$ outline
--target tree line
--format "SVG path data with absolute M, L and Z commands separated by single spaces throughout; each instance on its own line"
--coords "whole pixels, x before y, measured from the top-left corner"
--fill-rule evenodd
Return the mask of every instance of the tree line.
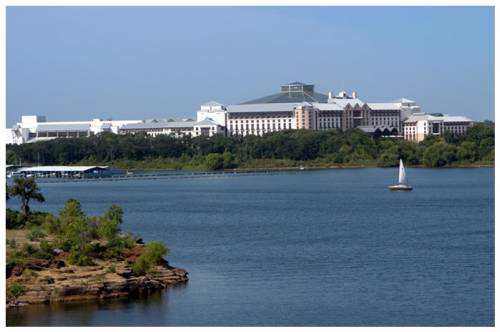
M 117 161 L 156 162 L 167 159 L 174 162 L 176 168 L 193 168 L 216 169 L 242 167 L 249 165 L 259 165 L 259 161 L 288 161 L 292 163 L 313 161 L 322 164 L 357 164 L 387 167 L 396 166 L 401 157 L 409 165 L 420 165 L 430 167 L 436 167 L 477 164 L 494 164 L 494 122 L 485 121 L 474 125 L 462 136 L 447 134 L 443 137 L 427 137 L 424 141 L 417 143 L 398 139 L 373 137 L 357 129 L 341 130 L 337 129 L 317 131 L 311 130 L 291 130 L 272 133 L 261 136 L 239 136 L 227 137 L 220 135 L 209 137 L 188 137 L 176 138 L 165 135 L 159 135 L 155 137 L 139 134 L 135 135 L 120 135 L 105 133 L 85 138 L 57 139 L 27 144 L 7 146 L 7 160 L 9 164 L 25 163 L 45 165 L 98 164 L 112 164 Z

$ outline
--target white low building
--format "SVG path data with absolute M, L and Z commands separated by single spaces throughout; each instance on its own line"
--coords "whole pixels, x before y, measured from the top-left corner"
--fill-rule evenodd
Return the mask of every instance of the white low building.
M 159 135 L 168 135 L 176 137 L 189 136 L 195 137 L 198 136 L 212 136 L 218 134 L 225 135 L 225 128 L 214 121 L 210 118 L 205 118 L 200 121 L 194 121 L 190 119 L 183 120 L 159 121 L 155 120 L 138 123 L 129 124 L 122 126 L 119 130 L 119 134 L 137 134 L 141 133 L 155 137 Z
M 94 119 L 90 121 L 69 121 L 47 122 L 45 116 L 35 115 L 26 115 L 21 117 L 21 122 L 17 123 L 13 128 L 7 128 L 6 133 L 6 144 L 18 144 L 35 142 L 43 140 L 48 140 L 58 138 L 71 138 L 86 137 L 104 132 L 111 132 L 117 134 L 122 126 L 133 123 L 139 123 L 143 121 L 139 120 L 110 120 Z
M 449 133 L 457 135 L 462 135 L 466 133 L 467 129 L 473 125 L 473 121 L 467 117 L 461 116 L 454 116 L 438 113 L 434 113 L 430 114 L 426 113 L 415 113 L 408 118 L 404 123 L 404 139 L 406 140 L 420 142 L 430 135 L 437 136 L 442 136 L 446 133 Z
M 155 137 L 158 135 L 171 135 L 177 137 L 191 134 L 193 130 L 193 126 L 195 121 L 188 119 L 181 121 L 156 121 L 158 120 L 144 121 L 139 123 L 135 123 L 127 124 L 119 128 L 119 134 L 136 134 L 143 133 Z

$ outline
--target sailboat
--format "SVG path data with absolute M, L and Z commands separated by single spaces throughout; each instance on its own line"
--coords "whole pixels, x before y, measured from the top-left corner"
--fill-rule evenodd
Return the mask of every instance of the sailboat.
M 388 189 L 395 191 L 410 191 L 413 189 L 412 186 L 408 185 L 407 182 L 406 178 L 406 174 L 402 159 L 400 159 L 399 174 L 399 184 L 395 185 L 388 186 Z

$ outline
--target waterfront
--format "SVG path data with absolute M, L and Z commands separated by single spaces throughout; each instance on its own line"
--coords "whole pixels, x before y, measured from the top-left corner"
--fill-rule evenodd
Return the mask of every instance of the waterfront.
M 34 208 L 57 213 L 69 196 L 80 200 L 85 211 L 90 214 L 101 214 L 114 202 L 125 210 L 124 229 L 139 235 L 147 241 L 160 239 L 166 241 L 172 250 L 168 259 L 172 264 L 189 270 L 191 281 L 184 287 L 174 288 L 146 299 L 113 302 L 29 307 L 7 312 L 8 325 L 109 325 L 274 326 L 403 325 L 407 326 L 494 325 L 494 169 L 408 169 L 408 177 L 415 190 L 410 193 L 395 193 L 387 190 L 386 185 L 395 183 L 397 173 L 394 169 L 353 169 L 282 173 L 271 176 L 218 176 L 198 178 L 141 180 L 117 182 L 45 183 L 40 185 L 48 202 Z M 11 199 L 8 206 L 18 203 Z

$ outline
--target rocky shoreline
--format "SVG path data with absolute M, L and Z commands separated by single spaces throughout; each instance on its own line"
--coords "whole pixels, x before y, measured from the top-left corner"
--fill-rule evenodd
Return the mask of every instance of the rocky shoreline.
M 130 262 L 126 260 L 120 261 L 96 260 L 96 266 L 66 266 L 63 260 L 56 261 L 38 260 L 32 262 L 28 268 L 21 271 L 7 271 L 9 276 L 7 280 L 8 283 L 15 283 L 22 286 L 23 292 L 17 297 L 7 293 L 7 308 L 36 304 L 46 304 L 75 301 L 101 300 L 128 297 L 135 295 L 147 295 L 154 291 L 186 283 L 188 279 L 188 271 L 171 266 L 164 260 L 151 271 L 141 277 L 133 275 Z
M 134 275 L 131 266 L 144 249 L 144 245 L 141 240 L 133 248 L 127 251 L 126 257 L 119 257 L 112 259 L 94 259 L 94 266 L 85 266 L 67 265 L 66 260 L 67 253 L 61 251 L 54 259 L 31 259 L 29 263 L 22 267 L 16 266 L 7 269 L 7 284 L 13 284 L 18 285 L 19 291 L 17 295 L 7 292 L 7 308 L 15 307 L 33 304 L 45 304 L 76 301 L 101 300 L 125 297 L 136 295 L 147 295 L 153 291 L 186 283 L 188 279 L 188 271 L 172 266 L 162 258 L 159 263 L 144 275 Z

